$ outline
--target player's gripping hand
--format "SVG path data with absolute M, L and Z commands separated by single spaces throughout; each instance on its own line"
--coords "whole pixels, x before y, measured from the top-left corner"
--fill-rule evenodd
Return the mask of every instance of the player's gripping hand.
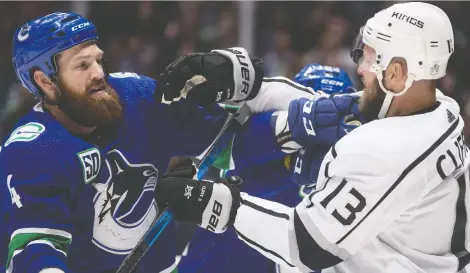
M 299 150 L 296 154 L 292 155 L 292 157 L 290 169 L 291 175 L 290 179 L 295 183 L 301 185 L 312 185 L 316 184 L 321 164 L 325 156 L 328 152 L 331 146 L 320 145 L 307 149 L 303 148 Z
M 359 110 L 358 104 L 359 96 L 355 94 L 345 94 L 331 97 L 322 97 L 312 100 L 304 98 L 292 101 L 289 106 L 288 117 L 288 124 L 293 140 L 301 146 L 308 149 L 316 145 L 324 145 L 331 146 L 348 133 L 362 124 L 366 122 Z
M 240 194 L 238 187 L 243 181 L 238 177 L 230 177 L 226 179 L 222 179 L 217 183 L 205 180 L 199 181 L 193 179 L 196 170 L 190 159 L 179 164 L 159 181 L 156 188 L 156 199 L 159 206 L 170 207 L 175 215 L 175 219 L 179 221 L 196 223 L 200 226 L 215 233 L 221 233 L 225 231 L 228 226 L 233 224 L 237 210 L 240 205 Z
M 251 57 L 244 48 L 236 47 L 220 50 L 214 50 L 209 53 L 191 53 L 180 57 L 170 64 L 160 76 L 158 80 L 158 88 L 161 88 L 164 95 L 165 100 L 170 101 L 181 96 L 181 91 L 188 80 L 197 75 L 204 76 L 205 80 L 195 84 L 187 94 L 183 94 L 187 99 L 200 104 L 206 104 L 217 103 L 225 101 L 242 101 L 249 100 L 255 97 L 260 88 L 264 74 L 262 68 L 262 60 L 256 57 Z

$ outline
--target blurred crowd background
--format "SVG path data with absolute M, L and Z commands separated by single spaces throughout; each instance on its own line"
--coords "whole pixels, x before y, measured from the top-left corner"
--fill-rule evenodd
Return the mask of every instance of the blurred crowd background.
M 17 81 L 11 62 L 11 43 L 14 30 L 24 22 L 55 11 L 74 11 L 88 17 L 97 26 L 100 37 L 99 45 L 103 48 L 111 72 L 122 71 L 131 71 L 155 77 L 172 61 L 180 55 L 187 53 L 236 46 L 247 47 L 253 54 L 263 58 L 267 77 L 280 75 L 292 78 L 305 64 L 314 62 L 344 68 L 352 78 L 357 88 L 362 89 L 361 82 L 356 73 L 356 66 L 349 57 L 349 51 L 359 29 L 375 12 L 396 2 L 392 1 L 302 2 L 289 1 L 231 2 L 226 1 L 218 2 L 168 2 L 115 1 L 65 2 L 20 2 L 0 2 L 0 32 L 3 38 L 0 42 L 0 111 L 0 135 L 4 136 L 20 116 L 30 109 L 35 102 L 33 98 Z M 470 34 L 470 2 L 443 1 L 432 3 L 441 7 L 449 16 L 454 27 L 455 43 L 455 51 L 449 63 L 447 76 L 439 81 L 439 86 L 443 92 L 455 98 L 460 103 L 462 114 L 470 125 L 470 78 L 467 74 L 470 58 L 469 42 Z M 466 126 L 467 141 L 470 137 L 470 126 Z

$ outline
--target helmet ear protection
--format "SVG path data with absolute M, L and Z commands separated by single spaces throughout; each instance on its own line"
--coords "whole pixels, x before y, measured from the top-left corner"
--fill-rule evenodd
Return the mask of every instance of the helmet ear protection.
M 17 29 L 13 37 L 13 48 L 12 52 L 13 56 L 12 60 L 15 72 L 18 78 L 21 82 L 31 93 L 37 97 L 41 98 L 41 91 L 34 80 L 33 73 L 39 69 L 52 79 L 56 78 L 57 70 L 57 66 L 55 58 L 60 52 L 72 47 L 88 41 L 97 41 L 98 39 L 96 27 L 89 21 L 85 18 L 75 13 L 67 13 L 57 12 L 33 20 L 26 23 Z
M 451 23 L 444 11 L 431 4 L 418 2 L 409 2 L 394 5 L 375 14 L 360 30 L 353 49 L 350 54 L 354 62 L 360 64 L 365 44 L 374 49 L 376 53 L 375 63 L 371 64 L 370 71 L 376 74 L 380 87 L 387 94 L 379 114 L 379 118 L 385 117 L 392 101 L 393 97 L 403 95 L 407 91 L 414 81 L 423 80 L 435 80 L 445 76 L 448 61 L 454 50 L 454 37 Z M 404 89 L 397 93 L 387 90 L 383 85 L 383 73 L 387 68 L 394 57 L 401 57 L 406 61 L 408 76 Z

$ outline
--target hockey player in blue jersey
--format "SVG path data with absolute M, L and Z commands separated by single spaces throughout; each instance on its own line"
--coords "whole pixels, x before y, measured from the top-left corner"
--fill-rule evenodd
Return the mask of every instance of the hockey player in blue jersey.
M 223 124 L 226 114 L 220 107 L 200 107 L 185 100 L 169 105 L 160 103 L 162 95 L 156 88 L 155 80 L 132 73 L 114 73 L 107 75 L 103 54 L 96 44 L 98 37 L 94 25 L 82 16 L 70 13 L 54 13 L 26 23 L 15 32 L 13 39 L 13 65 L 19 79 L 40 101 L 33 110 L 19 121 L 15 129 L 3 143 L 0 161 L 2 195 L 9 195 L 7 205 L 2 207 L 2 240 L 7 233 L 10 241 L 2 242 L 2 251 L 9 251 L 5 260 L 7 272 L 114 272 L 124 258 L 134 247 L 159 212 L 154 200 L 155 185 L 171 156 L 183 154 L 199 154 L 208 146 Z M 172 228 L 167 228 L 159 242 L 160 247 L 154 247 L 140 263 L 137 272 L 158 272 L 171 267 L 174 259 Z M 255 77 L 243 91 L 248 95 L 255 84 Z M 243 95 L 236 88 L 231 89 L 233 97 Z M 251 72 L 256 69 L 248 59 Z M 221 55 L 211 55 L 215 58 L 227 59 Z M 210 61 L 206 58 L 204 64 L 210 68 Z
M 157 90 L 155 80 L 133 73 L 117 73 L 107 74 L 102 52 L 96 44 L 98 37 L 94 25 L 83 17 L 70 13 L 53 13 L 24 24 L 15 33 L 13 39 L 13 65 L 18 78 L 40 101 L 29 114 L 20 119 L 14 130 L 4 141 L 0 155 L 1 185 L 2 196 L 9 195 L 8 202 L 2 202 L 1 231 L 9 237 L 9 242 L 2 242 L 2 251 L 7 251 L 6 266 L 7 272 L 46 273 L 73 272 L 114 272 L 146 231 L 159 211 L 154 198 L 156 185 L 171 156 L 199 154 L 208 146 L 220 129 L 226 116 L 225 111 L 212 103 L 229 100 L 242 101 L 252 99 L 251 106 L 255 113 L 285 107 L 288 100 L 265 94 L 271 82 L 264 85 L 260 64 L 255 58 L 251 59 L 244 49 L 230 49 L 186 56 L 171 64 L 161 76 L 162 84 Z M 140 262 L 136 272 L 171 271 L 175 255 L 172 228 L 167 228 L 159 241 Z M 190 92 L 187 99 L 169 105 L 160 103 L 162 95 L 168 100 L 178 97 L 182 86 L 196 72 L 205 76 L 207 81 Z M 268 158 L 282 155 L 281 150 L 268 145 L 273 139 L 253 140 L 249 144 L 257 148 L 272 147 L 261 154 Z M 212 81 L 214 75 L 224 78 L 224 82 Z M 196 103 L 206 105 L 200 108 Z
M 239 160 L 233 159 L 229 149 L 213 166 L 226 170 L 224 176 L 238 176 L 242 178 L 243 182 L 239 189 L 252 195 L 281 203 L 289 206 L 293 206 L 300 202 L 302 197 L 313 188 L 323 156 L 330 147 L 326 145 L 319 145 L 309 150 L 307 154 L 292 153 L 281 159 L 273 160 L 263 163 L 251 165 L 244 164 L 240 167 L 229 163 Z M 204 230 L 198 229 L 192 238 L 178 267 L 180 273 L 201 273 L 222 272 L 227 273 L 248 272 L 265 273 L 284 272 L 285 268 L 280 267 L 256 251 L 248 247 L 238 239 L 234 231 L 230 230 L 219 236 Z M 293 78 L 296 82 L 317 91 L 321 91 L 329 95 L 356 92 L 349 77 L 344 70 L 334 67 L 325 66 L 317 64 L 308 64 Z M 278 112 L 269 112 L 253 118 L 251 125 L 257 126 L 256 122 L 263 123 L 263 119 L 270 118 L 273 133 L 275 132 L 276 122 L 279 117 Z M 309 173 L 305 171 L 294 173 L 297 158 L 303 159 L 303 163 L 309 166 Z M 239 144 L 237 137 L 230 148 Z M 287 147 L 285 140 L 281 142 Z M 184 227 L 191 232 L 192 229 Z M 263 129 L 258 133 L 263 134 Z M 351 125 L 350 129 L 356 127 Z

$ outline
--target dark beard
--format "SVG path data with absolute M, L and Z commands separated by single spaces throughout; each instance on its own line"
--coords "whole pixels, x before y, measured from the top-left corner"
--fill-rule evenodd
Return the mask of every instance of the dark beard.
M 362 95 L 359 103 L 359 107 L 360 111 L 364 116 L 368 122 L 377 119 L 381 108 L 386 96 L 386 93 L 382 91 L 379 85 L 377 77 L 372 87 L 365 89 Z
M 93 82 L 86 88 L 87 92 L 84 94 L 78 94 L 74 92 L 63 82 L 59 80 L 58 85 L 60 89 L 60 95 L 58 105 L 61 110 L 70 118 L 79 124 L 86 127 L 101 126 L 106 126 L 120 119 L 122 115 L 122 106 L 118 94 L 105 80 L 97 82 Z M 104 85 L 105 87 L 105 91 L 110 97 L 105 98 L 92 96 L 92 94 L 87 91 L 94 87 Z

